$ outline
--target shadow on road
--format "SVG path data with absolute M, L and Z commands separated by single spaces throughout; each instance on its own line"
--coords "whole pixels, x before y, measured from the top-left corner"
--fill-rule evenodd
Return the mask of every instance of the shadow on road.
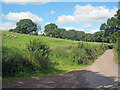
M 80 70 L 78 71 L 73 71 L 63 74 L 59 74 L 55 75 L 42 78 L 43 79 L 37 78 L 32 78 L 28 80 L 25 80 L 25 81 L 12 84 L 12 85 L 10 84 L 3 88 L 118 88 L 118 82 L 114 80 L 118 77 L 110 77 L 104 76 L 100 74 L 97 72 L 93 72 L 86 70 Z
M 84 71 L 87 73 L 84 74 L 85 78 L 85 81 L 89 83 L 88 87 L 95 88 L 118 88 L 119 85 L 117 84 L 119 84 L 118 79 L 118 77 L 112 76 L 105 76 L 101 74 L 98 72 L 94 72 L 87 70 Z

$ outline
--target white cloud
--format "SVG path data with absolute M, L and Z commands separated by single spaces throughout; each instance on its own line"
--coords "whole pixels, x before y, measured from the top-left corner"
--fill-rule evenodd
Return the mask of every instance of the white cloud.
M 56 20 L 57 23 L 61 25 L 63 24 L 74 23 L 78 23 L 78 22 L 74 17 L 70 15 L 66 16 L 67 15 L 61 15 L 63 16 L 59 16 L 58 19 L 59 20 Z
M 85 33 L 91 33 L 92 34 L 98 31 L 101 31 L 98 29 L 91 29 L 93 30 L 89 30 L 89 31 Z
M 43 25 L 51 24 L 50 23 L 50 22 L 48 22 Z
M 82 6 L 76 5 L 75 9 L 76 9 L 74 13 L 74 17 L 78 20 L 82 22 L 86 21 L 93 22 L 103 22 L 107 20 L 109 18 L 113 16 L 114 16 L 115 12 L 116 14 L 117 8 L 112 9 L 110 10 L 104 6 L 100 6 L 94 7 L 91 5 Z
M 11 22 L 7 22 L 3 23 L 0 23 L 0 30 L 6 30 L 13 29 L 17 26 L 13 23 Z
M 7 4 L 23 4 L 21 5 L 28 4 L 34 4 L 32 3 L 37 4 L 44 4 L 48 2 L 54 1 L 58 1 L 56 0 L 3 0 L 1 1 Z
M 52 23 L 56 24 L 57 26 L 59 25 L 53 22 L 48 22 L 43 24 L 46 25 Z
M 92 25 L 88 23 L 85 24 L 84 23 L 82 27 L 92 27 Z
M 68 30 L 72 30 L 73 29 L 77 31 L 84 31 L 84 29 L 79 29 L 72 27 L 62 27 L 65 29 L 68 31 Z
M 42 18 L 37 16 L 38 15 L 33 14 L 30 12 L 22 12 L 18 13 L 12 12 L 10 12 L 6 15 L 2 14 L 2 17 L 8 20 L 15 21 L 19 21 L 21 19 L 30 19 L 34 22 L 39 22 L 39 23 L 43 22 L 43 19 Z
M 58 20 L 55 21 L 59 23 L 57 24 L 67 24 L 73 22 L 71 23 L 86 22 L 104 22 L 109 18 L 113 16 L 114 16 L 114 15 L 118 9 L 117 8 L 109 9 L 104 6 L 98 6 L 94 7 L 91 5 L 82 6 L 76 5 L 75 8 L 75 12 L 74 10 L 73 16 L 69 15 L 63 15 L 58 17 Z
M 49 12 L 52 14 L 53 14 L 57 13 L 54 11 Z

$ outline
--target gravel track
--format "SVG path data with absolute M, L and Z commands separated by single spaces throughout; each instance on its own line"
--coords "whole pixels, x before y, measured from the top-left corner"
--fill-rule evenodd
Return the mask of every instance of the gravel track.
M 112 50 L 108 50 L 100 57 L 90 66 L 86 69 L 89 71 L 86 72 L 84 76 L 86 79 L 86 81 L 90 83 L 90 84 L 89 86 L 93 88 L 117 88 L 118 86 L 118 76 L 120 72 L 117 65 L 114 63 L 113 56 L 113 50 L 111 49 Z

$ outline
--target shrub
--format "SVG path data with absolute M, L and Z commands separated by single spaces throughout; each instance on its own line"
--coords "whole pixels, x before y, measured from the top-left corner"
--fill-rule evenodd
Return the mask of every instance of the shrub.
M 88 64 L 92 63 L 96 58 L 97 60 L 97 57 L 101 55 L 103 52 L 109 48 L 110 50 L 112 47 L 112 45 L 101 44 L 99 45 L 97 44 L 93 45 L 95 44 L 91 45 L 87 43 L 83 43 L 85 44 L 79 42 L 78 47 L 74 48 L 72 52 L 74 53 L 72 53 L 73 59 L 73 63 L 80 64 Z
M 29 51 L 29 55 L 30 55 L 29 59 L 35 67 L 34 68 L 33 67 L 34 71 L 41 70 L 39 71 L 48 70 L 49 69 L 49 65 L 50 61 L 49 59 L 50 49 L 47 44 L 46 44 L 39 39 L 33 39 L 35 40 L 30 40 L 28 44 L 27 45 L 27 50 Z
M 3 46 L 2 49 L 2 75 L 3 77 L 8 76 L 15 76 L 15 75 L 19 76 L 23 75 L 23 74 L 31 69 L 30 67 L 31 63 L 27 60 L 25 59 L 22 53 L 19 49 L 15 48 L 9 48 L 5 46 Z

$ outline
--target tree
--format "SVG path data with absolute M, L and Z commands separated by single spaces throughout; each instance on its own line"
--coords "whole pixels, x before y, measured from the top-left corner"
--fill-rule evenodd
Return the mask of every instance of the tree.
M 120 30 L 120 9 L 116 12 L 118 13 L 113 16 L 115 17 L 112 17 L 107 20 L 107 24 L 103 23 L 100 27 L 101 32 L 102 31 L 105 30 L 107 34 L 108 33 L 109 34 L 110 33 L 111 34 L 119 30 Z
M 94 38 L 95 40 L 94 35 L 95 34 L 87 33 L 85 35 L 85 41 L 89 42 L 94 41 L 95 41 Z
M 50 36 L 55 37 L 55 31 L 58 27 L 56 24 L 52 23 L 48 24 L 44 27 L 45 30 L 44 31 L 47 36 Z
M 106 29 L 106 24 L 104 22 L 100 27 L 101 32 L 102 31 Z
M 59 28 L 57 28 L 56 30 L 55 28 L 54 35 L 56 38 L 63 38 L 64 37 L 65 29 Z
M 111 18 L 107 20 L 107 24 L 109 27 L 110 32 L 111 34 L 115 32 L 116 30 L 117 32 L 119 27 L 120 29 L 120 20 L 118 18 L 114 17 Z
M 66 30 L 63 28 L 58 29 L 60 30 L 60 34 L 59 37 L 61 38 L 65 38 L 65 36 Z
M 14 29 L 9 29 L 9 32 L 14 32 Z
M 76 34 L 74 29 L 70 30 L 66 33 L 68 34 L 67 37 L 68 39 L 75 40 Z
M 96 42 L 102 42 L 102 39 L 104 31 L 99 32 L 101 31 L 97 32 L 94 33 L 94 38 Z
M 120 10 L 119 8 L 116 15 L 115 13 L 115 17 L 119 19 L 120 19 Z
M 67 39 L 67 34 L 68 36 L 67 32 L 69 32 L 64 29 L 61 33 L 61 37 L 64 39 Z
M 75 40 L 79 41 L 82 40 L 84 41 L 85 39 L 85 32 L 83 31 L 75 31 L 76 35 L 75 33 Z
M 102 42 L 103 41 L 108 42 L 113 41 L 111 42 L 116 42 L 116 37 L 118 34 L 116 33 L 119 33 L 120 29 L 120 9 L 118 9 L 117 14 L 113 15 L 115 16 L 110 18 L 107 20 L 107 23 L 103 23 L 100 27 L 100 30 L 103 31 L 104 31 L 103 38 Z
M 23 34 L 28 34 L 33 32 L 37 33 L 37 25 L 33 22 L 31 21 L 33 20 L 27 19 L 21 19 L 20 21 L 16 23 L 16 27 L 17 26 L 14 30 L 15 32 Z

